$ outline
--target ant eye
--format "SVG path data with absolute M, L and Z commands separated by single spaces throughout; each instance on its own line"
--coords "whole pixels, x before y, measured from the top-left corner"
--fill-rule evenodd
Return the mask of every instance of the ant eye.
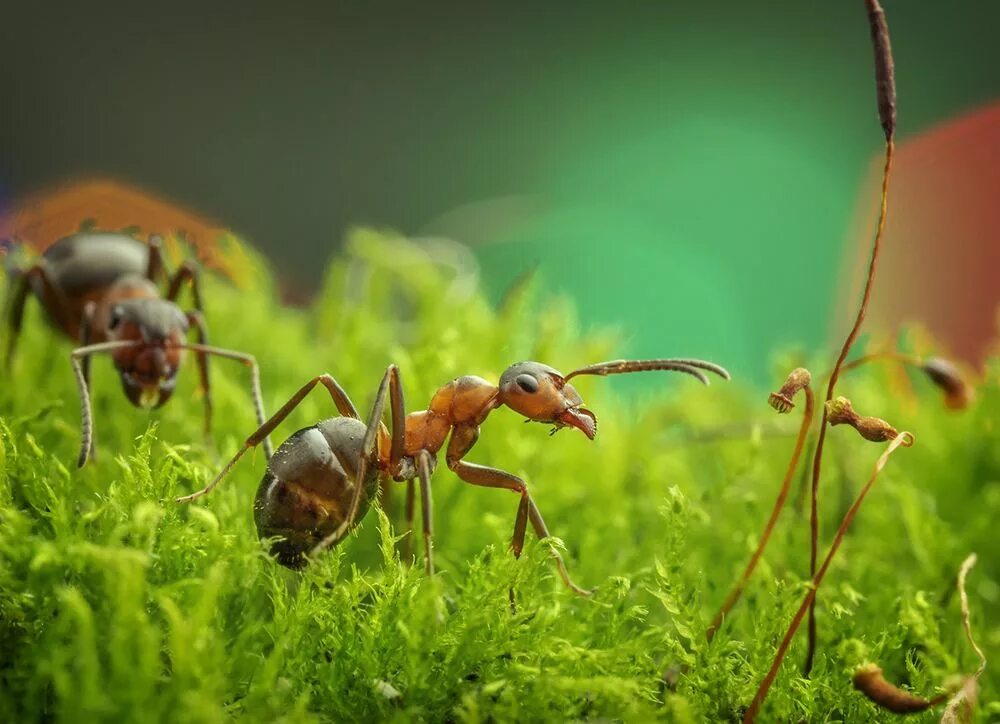
M 539 385 L 538 380 L 533 376 L 529 374 L 521 374 L 516 377 L 515 381 L 522 390 L 529 393 L 537 392 Z
M 109 324 L 109 329 L 115 329 L 119 324 L 121 320 L 122 316 L 122 311 L 120 307 L 117 306 L 112 308 L 110 315 Z

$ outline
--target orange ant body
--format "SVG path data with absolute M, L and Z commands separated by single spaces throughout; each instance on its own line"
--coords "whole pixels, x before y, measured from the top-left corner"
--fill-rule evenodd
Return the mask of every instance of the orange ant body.
M 282 564 L 296 569 L 322 550 L 337 545 L 364 515 L 376 490 L 386 478 L 408 483 L 407 520 L 412 528 L 415 479 L 419 481 L 427 573 L 434 574 L 430 479 L 442 447 L 448 467 L 464 482 L 477 486 L 510 490 L 520 496 L 511 547 L 516 557 L 521 555 L 528 522 L 541 540 L 551 535 L 523 479 L 509 472 L 464 461 L 480 436 L 480 427 L 491 412 L 504 405 L 533 421 L 554 424 L 553 433 L 563 427 L 574 427 L 593 440 L 597 430 L 596 415 L 583 406 L 582 398 L 568 380 L 577 375 L 605 375 L 654 370 L 680 371 L 709 383 L 703 369 L 729 380 L 728 371 L 713 363 L 687 359 L 663 359 L 646 361 L 613 361 L 581 368 L 566 375 L 538 362 L 521 362 L 508 367 L 496 385 L 478 376 L 460 376 L 437 390 L 427 409 L 406 414 L 398 368 L 390 364 L 383 377 L 366 425 L 351 400 L 334 378 L 326 374 L 315 377 L 298 390 L 287 403 L 254 433 L 219 474 L 203 489 L 176 500 L 186 503 L 210 492 L 228 473 L 245 452 L 260 443 L 293 410 L 318 383 L 326 387 L 342 417 L 331 418 L 296 432 L 279 447 L 268 464 L 255 501 L 255 520 L 260 538 L 278 537 L 272 550 Z M 589 594 L 573 582 L 559 553 L 551 551 L 565 585 L 578 594 Z M 381 423 L 387 396 L 391 412 L 391 432 Z
M 212 403 L 208 356 L 213 355 L 239 361 L 251 368 L 251 388 L 258 424 L 264 420 L 257 364 L 251 355 L 209 346 L 207 328 L 202 312 L 202 303 L 197 268 L 187 261 L 172 275 L 166 275 L 159 236 L 152 235 L 147 245 L 122 232 L 81 232 L 62 238 L 46 249 L 40 260 L 24 271 L 14 270 L 14 282 L 8 299 L 6 323 L 10 330 L 5 361 L 9 368 L 21 329 L 26 300 L 31 293 L 38 299 L 54 326 L 81 345 L 72 352 L 71 359 L 81 398 L 81 445 L 77 466 L 82 467 L 93 454 L 93 425 L 89 387 L 91 355 L 109 352 L 119 374 L 126 397 L 136 406 L 149 409 L 161 406 L 172 396 L 185 350 L 195 351 L 204 398 L 206 435 L 211 429 Z M 190 283 L 195 309 L 186 313 L 175 303 L 185 282 Z M 163 298 L 156 284 L 165 278 L 169 290 Z M 194 327 L 198 343 L 188 343 L 185 336 Z M 270 440 L 264 440 L 265 454 L 271 455 Z

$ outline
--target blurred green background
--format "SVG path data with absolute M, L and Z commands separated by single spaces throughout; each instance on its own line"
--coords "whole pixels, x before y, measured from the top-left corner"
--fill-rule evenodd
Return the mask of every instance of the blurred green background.
M 0 116 L 0 198 L 12 199 L 66 177 L 105 173 L 163 194 L 231 227 L 267 252 L 295 289 L 315 289 L 326 261 L 352 224 L 377 224 L 415 235 L 445 235 L 473 245 L 494 299 L 524 268 L 539 266 L 547 287 L 574 295 L 584 326 L 617 324 L 627 340 L 622 355 L 702 355 L 724 362 L 743 379 L 766 381 L 768 354 L 781 345 L 826 342 L 844 243 L 862 182 L 882 141 L 875 114 L 870 42 L 862 1 L 664 2 L 563 2 L 494 4 L 369 2 L 245 3 L 235 6 L 105 3 L 7 4 L 0 32 L 6 58 L 0 69 L 5 110 Z M 1000 46 L 996 42 L 1000 2 L 884 0 L 897 56 L 901 140 L 1000 96 Z M 585 360 L 552 360 L 567 367 Z

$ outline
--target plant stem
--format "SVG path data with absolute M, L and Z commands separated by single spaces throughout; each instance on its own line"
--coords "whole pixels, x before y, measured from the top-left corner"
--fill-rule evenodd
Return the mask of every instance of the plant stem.
M 770 669 L 758 689 L 754 698 L 743 719 L 744 724 L 752 724 L 775 678 L 790 645 L 807 611 L 813 605 L 818 590 L 828 570 L 833 558 L 838 550 L 850 525 L 891 454 L 901 445 L 909 447 L 914 440 L 910 432 L 900 432 L 883 452 L 876 462 L 873 472 L 865 486 L 861 489 L 852 505 L 844 516 L 829 550 L 820 567 L 814 575 L 808 593 L 794 616 L 776 653 Z
M 798 464 L 813 417 L 814 399 L 811 387 L 807 386 L 803 389 L 807 398 L 802 420 L 795 445 L 775 503 L 758 545 L 740 578 L 728 594 L 724 602 L 712 621 L 706 633 L 707 642 L 711 642 L 726 616 L 739 599 L 749 579 L 753 573 L 767 545 L 778 518 L 783 508 L 791 486 L 791 481 Z
M 894 149 L 894 143 L 890 135 L 887 140 L 885 150 L 885 161 L 883 170 L 879 218 L 868 269 L 868 274 L 861 303 L 854 324 L 845 340 L 836 363 L 831 373 L 827 389 L 826 402 L 833 398 L 836 384 L 845 361 L 858 335 L 868 309 L 877 267 L 878 259 L 886 222 L 889 181 Z M 813 462 L 812 473 L 810 528 L 811 532 L 810 565 L 810 574 L 815 576 L 818 548 L 819 523 L 818 518 L 818 493 L 823 453 L 827 427 L 827 412 L 824 406 Z M 802 675 L 808 677 L 813 666 L 816 640 L 815 599 L 809 606 L 808 647 Z

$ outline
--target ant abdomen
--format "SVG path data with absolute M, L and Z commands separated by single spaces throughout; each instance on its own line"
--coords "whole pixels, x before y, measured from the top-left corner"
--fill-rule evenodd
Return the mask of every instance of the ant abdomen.
M 286 440 L 271 457 L 256 496 L 254 514 L 258 535 L 262 538 L 278 538 L 271 550 L 281 564 L 295 569 L 304 565 L 308 552 L 339 527 L 347 518 L 350 509 L 358 463 L 363 453 L 365 424 L 355 418 L 339 417 L 322 421 L 317 425 L 299 430 Z M 360 521 L 378 487 L 379 466 L 377 460 L 371 460 L 368 466 L 356 521 Z

